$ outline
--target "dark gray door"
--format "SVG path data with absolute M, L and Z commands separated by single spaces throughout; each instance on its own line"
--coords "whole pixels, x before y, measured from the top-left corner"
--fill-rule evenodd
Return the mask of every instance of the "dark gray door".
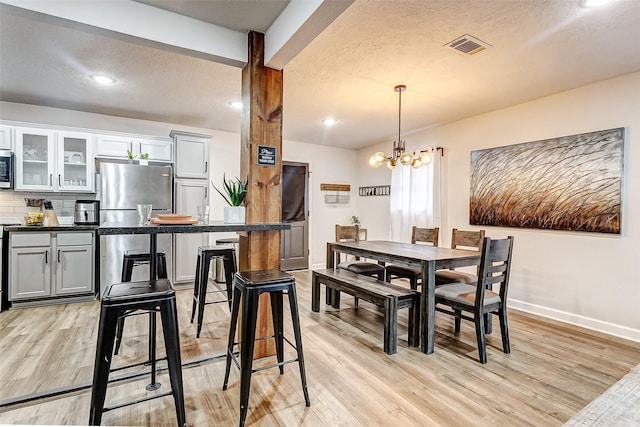
M 282 221 L 291 225 L 291 229 L 281 231 L 281 270 L 287 270 L 308 269 L 308 163 L 283 162 L 282 171 Z

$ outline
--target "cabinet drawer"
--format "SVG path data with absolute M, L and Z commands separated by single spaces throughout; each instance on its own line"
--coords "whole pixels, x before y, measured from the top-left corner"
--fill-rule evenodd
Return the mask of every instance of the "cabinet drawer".
M 57 242 L 58 246 L 83 245 L 88 245 L 92 244 L 93 238 L 93 233 L 89 232 L 73 232 L 69 233 L 57 233 Z
M 11 233 L 10 238 L 11 243 L 11 247 L 25 247 L 46 246 L 50 246 L 51 242 L 51 237 L 50 233 L 25 232 L 27 233 Z

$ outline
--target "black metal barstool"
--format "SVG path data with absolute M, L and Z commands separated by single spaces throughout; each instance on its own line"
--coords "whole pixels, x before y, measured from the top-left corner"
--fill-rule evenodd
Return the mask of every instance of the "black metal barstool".
M 191 319 L 192 324 L 195 317 L 197 307 L 198 316 L 196 337 L 199 338 L 202 327 L 204 311 L 205 305 L 226 302 L 228 303 L 231 310 L 231 300 L 233 288 L 233 277 L 237 270 L 234 247 L 222 246 L 202 246 L 198 248 L 198 253 L 194 286 L 194 290 Z M 208 292 L 208 278 L 211 259 L 223 259 L 225 277 L 226 289 L 222 289 L 218 288 L 214 291 Z M 224 293 L 224 299 L 220 300 L 207 302 L 207 293 Z
M 165 279 L 143 282 L 132 282 L 113 284 L 109 286 L 102 297 L 101 303 L 100 318 L 94 367 L 89 425 L 100 425 L 103 413 L 118 408 L 169 395 L 173 395 L 178 425 L 185 427 L 186 423 L 181 364 L 178 324 L 175 293 L 170 281 Z M 118 318 L 125 314 L 137 310 L 148 310 L 153 312 L 160 311 L 171 387 L 171 391 L 108 408 L 104 408 Z
M 123 256 L 123 260 L 121 276 L 121 282 L 130 282 L 132 277 L 133 269 L 135 267 L 149 264 L 150 258 L 149 252 L 144 250 L 127 250 Z M 159 250 L 157 254 L 157 276 L 160 280 L 168 277 L 167 273 L 165 252 Z M 125 319 L 128 315 L 123 315 L 118 320 L 115 349 L 114 354 L 118 354 L 121 345 Z M 154 312 L 150 312 L 149 316 L 155 316 Z M 136 313 L 140 315 L 144 313 Z
M 223 390 L 227 389 L 231 363 L 232 359 L 240 371 L 240 418 L 239 425 L 244 426 L 247 414 L 251 376 L 256 370 L 252 370 L 256 327 L 258 312 L 258 303 L 260 295 L 264 293 L 270 293 L 271 308 L 273 320 L 274 336 L 262 337 L 258 340 L 275 338 L 277 363 L 257 369 L 262 370 L 278 366 L 281 374 L 284 374 L 284 365 L 289 363 L 298 362 L 306 407 L 311 406 L 307 388 L 300 327 L 295 283 L 295 279 L 290 275 L 279 270 L 262 270 L 264 271 L 238 272 L 234 277 L 233 301 L 227 350 L 226 367 L 223 386 Z M 283 333 L 283 293 L 288 295 L 295 339 L 295 345 L 286 338 Z M 284 341 L 296 349 L 297 359 L 284 360 Z M 241 338 L 239 342 L 235 342 L 235 336 L 240 308 L 242 304 Z M 239 365 L 234 352 L 234 345 L 240 345 L 240 361 Z
M 216 245 L 229 246 L 234 248 L 236 252 L 236 266 L 238 262 L 237 256 L 239 251 L 239 237 L 233 237 L 231 238 L 220 238 L 215 241 Z M 215 265 L 215 281 L 221 283 L 225 281 L 224 266 L 222 260 L 218 259 Z
M 121 278 L 121 282 L 130 282 L 132 277 L 133 268 L 137 266 L 149 264 L 150 259 L 148 250 L 127 250 L 123 256 L 123 260 Z M 157 257 L 157 272 L 158 278 L 168 278 L 165 253 L 161 250 L 158 250 Z

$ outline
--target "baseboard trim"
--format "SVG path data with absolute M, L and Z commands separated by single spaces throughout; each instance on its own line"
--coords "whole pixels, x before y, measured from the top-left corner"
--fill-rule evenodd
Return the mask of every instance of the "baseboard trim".
M 581 327 L 637 342 L 640 342 L 640 330 L 595 319 L 559 310 L 530 303 L 518 300 L 509 299 L 508 308 L 514 309 L 544 317 Z

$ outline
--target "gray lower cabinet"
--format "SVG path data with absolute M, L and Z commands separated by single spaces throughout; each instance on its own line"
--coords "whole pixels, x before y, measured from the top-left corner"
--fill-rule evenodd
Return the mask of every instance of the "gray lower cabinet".
M 10 234 L 9 241 L 9 300 L 13 302 L 24 300 L 93 294 L 94 289 L 94 270 L 95 266 L 94 249 L 94 234 L 90 232 L 15 232 Z

